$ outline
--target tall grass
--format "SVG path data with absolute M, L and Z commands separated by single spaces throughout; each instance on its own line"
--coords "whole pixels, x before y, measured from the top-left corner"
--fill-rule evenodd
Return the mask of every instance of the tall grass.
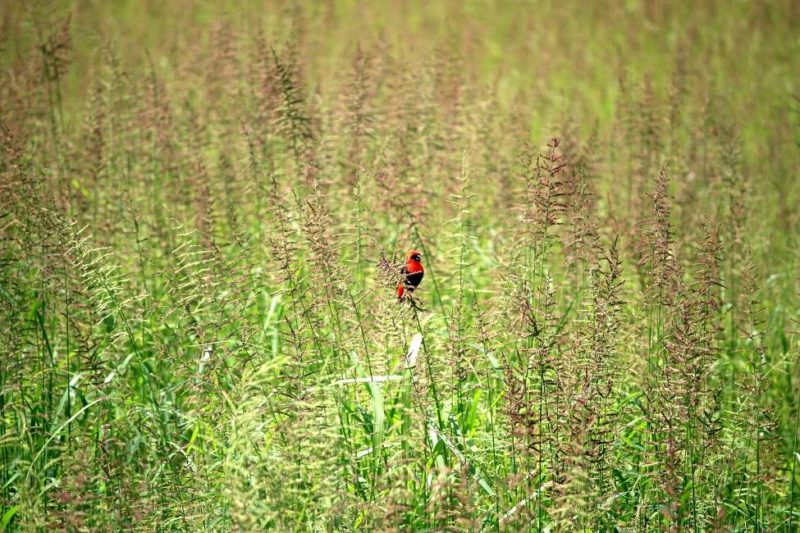
M 793 2 L 679 5 L 632 1 L 618 6 L 487 4 L 293 4 L 71 3 L 4 4 L 0 21 L 0 529 L 291 530 L 795 530 L 800 519 L 798 320 L 798 165 L 798 10 Z M 412 303 L 397 303 L 393 267 L 411 247 L 421 251 L 427 274 Z

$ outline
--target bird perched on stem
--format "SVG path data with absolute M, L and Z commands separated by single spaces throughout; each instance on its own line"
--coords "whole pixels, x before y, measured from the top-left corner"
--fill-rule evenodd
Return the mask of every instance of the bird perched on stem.
M 416 250 L 412 250 L 408 252 L 405 265 L 401 267 L 400 272 L 403 277 L 397 286 L 398 301 L 402 301 L 414 291 L 421 282 L 424 276 L 424 268 L 421 262 L 421 254 Z

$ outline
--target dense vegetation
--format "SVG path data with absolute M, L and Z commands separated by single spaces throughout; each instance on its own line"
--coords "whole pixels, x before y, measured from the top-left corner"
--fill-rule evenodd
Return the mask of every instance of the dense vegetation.
M 800 525 L 800 365 L 798 361 L 800 206 L 800 10 L 798 2 L 460 2 L 237 3 L 132 1 L 114 2 L 3 2 L 0 6 L 0 528 L 88 530 L 573 530 L 796 530 Z M 397 263 L 411 247 L 420 249 L 427 272 L 413 304 L 396 302 L 393 273 L 378 264 Z

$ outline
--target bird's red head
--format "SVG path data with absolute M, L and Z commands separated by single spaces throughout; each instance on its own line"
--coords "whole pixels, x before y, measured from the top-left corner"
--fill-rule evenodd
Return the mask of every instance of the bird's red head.
M 416 262 L 420 262 L 421 260 L 421 255 L 419 251 L 415 250 L 410 250 L 407 255 L 407 261 L 409 262 L 413 261 Z

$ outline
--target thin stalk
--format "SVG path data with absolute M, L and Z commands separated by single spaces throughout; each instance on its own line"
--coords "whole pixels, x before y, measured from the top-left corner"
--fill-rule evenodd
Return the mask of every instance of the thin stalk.
M 437 421 L 440 428 L 445 428 L 440 400 L 438 394 L 430 360 L 430 354 L 425 341 L 425 336 L 419 318 L 417 309 L 412 307 L 414 316 L 417 326 L 418 331 L 422 337 L 422 346 L 425 353 L 426 367 L 431 387 L 431 391 L 433 396 L 437 417 Z
M 797 463 L 800 462 L 800 456 L 798 456 L 797 446 L 798 442 L 798 433 L 800 433 L 800 408 L 796 407 L 795 412 L 794 433 L 792 447 L 792 451 L 790 459 L 792 464 L 791 470 L 790 489 L 790 498 L 789 521 L 788 531 L 793 531 L 793 522 L 795 510 L 795 502 L 797 481 L 796 472 Z

